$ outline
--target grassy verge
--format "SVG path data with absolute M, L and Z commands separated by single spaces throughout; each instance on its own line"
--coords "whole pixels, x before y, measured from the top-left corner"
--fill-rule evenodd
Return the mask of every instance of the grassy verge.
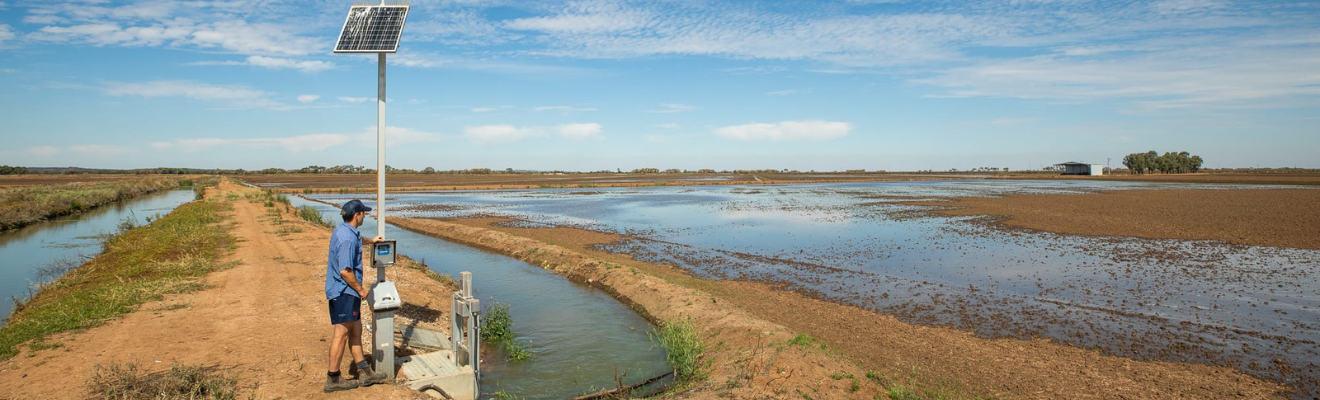
M 485 343 L 503 349 L 510 359 L 516 361 L 523 361 L 530 357 L 531 353 L 517 338 L 516 333 L 514 333 L 508 305 L 495 302 L 491 306 L 485 307 L 481 316 L 481 340 Z
M 12 188 L 0 190 L 0 230 L 13 229 L 51 218 L 60 216 L 80 213 L 99 206 L 161 190 L 181 187 L 181 183 L 191 184 L 191 180 L 180 182 L 177 178 L 153 177 L 94 183 L 76 183 L 60 185 L 48 185 Z
M 700 359 L 706 347 L 700 341 L 695 327 L 690 321 L 680 320 L 663 323 L 657 335 L 653 336 L 666 351 L 666 359 L 674 369 L 675 377 L 680 383 L 699 381 L 705 378 Z
M 130 363 L 112 363 L 108 365 L 96 365 L 92 377 L 88 382 L 89 390 L 95 398 L 128 400 L 179 399 L 238 399 L 239 389 L 237 380 L 222 373 L 213 368 L 191 365 L 174 365 L 167 371 L 149 374 Z
M 17 301 L 13 312 L 0 332 L 0 359 L 6 359 L 18 353 L 17 346 L 30 341 L 29 347 L 34 349 L 59 345 L 42 343 L 47 335 L 69 330 L 93 327 L 134 309 L 143 302 L 160 299 L 165 294 L 193 291 L 202 288 L 200 277 L 223 266 L 218 260 L 230 251 L 233 238 L 230 233 L 231 226 L 222 222 L 222 216 L 231 208 L 226 202 L 196 201 L 181 206 L 168 215 L 145 226 L 128 229 L 106 240 L 103 253 L 53 282 L 40 286 L 32 298 Z

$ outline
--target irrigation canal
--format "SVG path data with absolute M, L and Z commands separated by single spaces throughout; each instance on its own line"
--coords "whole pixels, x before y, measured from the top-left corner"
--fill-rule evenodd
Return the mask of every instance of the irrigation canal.
M 108 204 L 78 215 L 65 216 L 13 230 L 0 233 L 0 261 L 0 272 L 6 279 L 0 279 L 0 315 L 8 316 L 14 307 L 14 299 L 29 297 L 29 287 L 38 283 L 52 281 L 64 273 L 101 253 L 103 241 L 106 235 L 114 233 L 124 220 L 134 220 L 138 224 L 145 224 L 148 217 L 169 214 L 177 207 L 194 199 L 195 193 L 190 189 L 157 192 L 114 204 Z
M 493 353 L 483 360 L 483 374 L 480 389 L 483 398 L 491 398 L 497 391 L 528 399 L 563 399 L 615 387 L 617 373 L 625 385 L 669 372 L 664 350 L 650 340 L 648 333 L 652 328 L 649 322 L 604 292 L 571 282 L 563 277 L 513 258 L 486 252 L 397 228 L 388 229 L 387 237 L 398 241 L 399 253 L 423 262 L 436 272 L 456 276 L 462 271 L 473 272 L 474 290 L 485 308 L 496 302 L 508 305 L 516 333 L 534 354 L 529 360 L 518 362 L 505 361 L 502 354 Z M 337 208 L 299 198 L 290 198 L 294 206 L 310 205 L 317 208 L 328 221 L 340 221 Z M 369 218 L 360 229 L 364 233 L 375 234 L 375 219 Z M 365 195 L 361 198 L 369 207 L 375 207 L 374 200 Z

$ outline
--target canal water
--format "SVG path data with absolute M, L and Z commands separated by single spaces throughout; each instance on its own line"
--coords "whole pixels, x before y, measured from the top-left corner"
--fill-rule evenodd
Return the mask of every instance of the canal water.
M 434 271 L 455 277 L 462 271 L 472 271 L 474 292 L 486 308 L 497 302 L 509 305 L 516 335 L 534 354 L 529 360 L 519 362 L 508 361 L 498 352 L 483 360 L 484 370 L 480 388 L 483 398 L 493 398 L 498 392 L 524 399 L 563 399 L 616 387 L 616 375 L 625 385 L 663 374 L 671 369 L 665 360 L 665 352 L 647 336 L 653 328 L 645 319 L 604 292 L 571 282 L 563 277 L 513 258 L 487 252 L 389 226 L 385 236 L 398 240 L 399 253 L 426 264 Z M 342 221 L 335 207 L 298 198 L 290 198 L 295 206 L 311 205 L 319 210 L 327 221 Z M 369 218 L 360 229 L 365 235 L 375 235 L 376 220 Z M 361 198 L 369 207 L 375 207 L 374 196 L 370 198 Z
M 1320 392 L 1320 251 L 1237 245 L 1208 241 L 1079 236 L 997 228 L 980 217 L 938 217 L 920 213 L 929 208 L 902 204 L 910 200 L 1040 193 L 1083 193 L 1122 189 L 1227 189 L 1235 186 L 1087 181 L 972 181 L 880 182 L 816 184 L 395 193 L 391 216 L 444 218 L 474 216 L 501 216 L 515 219 L 520 226 L 567 226 L 621 234 L 630 238 L 601 247 L 605 250 L 630 254 L 639 259 L 682 267 L 708 279 L 748 279 L 782 284 L 811 296 L 870 309 L 913 323 L 955 327 L 986 337 L 1041 337 L 1128 357 L 1226 365 L 1295 386 L 1306 399 Z M 325 200 L 340 201 L 346 197 L 327 195 Z
M 145 224 L 147 218 L 170 213 L 178 206 L 193 200 L 195 195 L 192 190 L 170 190 L 151 194 L 113 204 L 108 204 L 78 215 L 65 216 L 13 230 L 0 233 L 0 272 L 5 278 L 0 280 L 0 315 L 8 316 L 13 309 L 15 297 L 26 298 L 32 285 L 53 280 L 68 270 L 101 253 L 103 240 L 106 235 L 114 233 L 122 222 L 131 218 L 138 224 Z

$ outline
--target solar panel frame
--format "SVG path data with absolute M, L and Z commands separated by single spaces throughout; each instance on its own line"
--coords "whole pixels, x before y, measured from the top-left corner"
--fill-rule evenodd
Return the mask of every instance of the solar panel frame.
M 334 49 L 334 53 L 392 53 L 396 52 L 409 9 L 409 5 L 354 5 L 350 9 Z

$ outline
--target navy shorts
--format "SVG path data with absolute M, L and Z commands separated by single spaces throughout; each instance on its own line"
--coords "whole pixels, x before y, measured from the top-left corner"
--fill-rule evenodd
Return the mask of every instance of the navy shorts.
M 328 300 L 331 325 L 360 320 L 360 314 L 361 300 L 354 296 L 347 294 L 341 294 L 338 298 Z

